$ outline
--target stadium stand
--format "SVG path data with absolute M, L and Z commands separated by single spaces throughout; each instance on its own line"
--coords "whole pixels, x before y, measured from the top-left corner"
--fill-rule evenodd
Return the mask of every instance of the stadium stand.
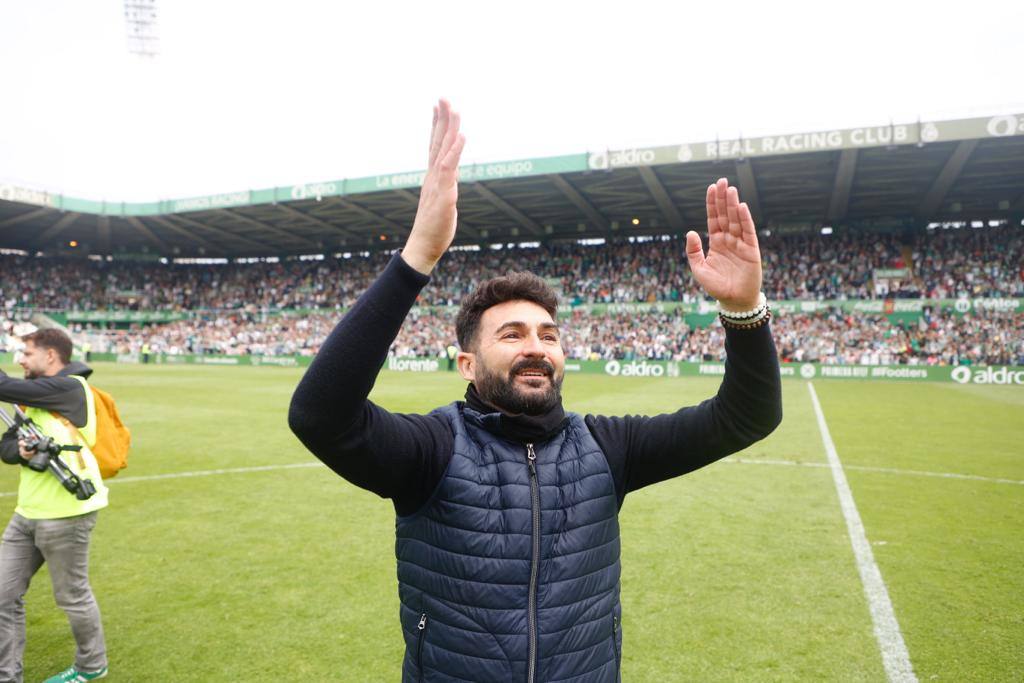
M 704 185 L 718 176 L 735 178 L 760 227 L 766 294 L 776 307 L 773 324 L 783 360 L 843 364 L 1023 363 L 1024 252 L 1024 115 L 1002 114 L 961 120 L 911 122 L 828 131 L 622 150 L 593 150 L 565 156 L 466 166 L 460 172 L 459 231 L 392 350 L 396 357 L 437 356 L 451 341 L 451 309 L 483 278 L 509 269 L 537 271 L 559 290 L 574 333 L 564 341 L 571 358 L 714 360 L 721 356 L 721 334 L 711 309 L 692 282 L 680 238 L 688 229 L 704 230 Z M 416 210 L 421 174 L 412 172 L 148 202 L 100 201 L 0 183 L 0 322 L 5 320 L 0 351 L 18 347 L 13 327 L 45 314 L 96 352 L 215 355 L 309 356 L 404 240 Z
M 0 300 L 8 311 L 16 307 L 51 310 L 235 310 L 339 309 L 351 305 L 391 255 L 385 251 L 351 257 L 247 263 L 201 264 L 148 263 L 12 256 L 0 256 Z M 892 234 L 762 236 L 766 295 L 775 300 L 808 300 L 897 298 L 1024 297 L 1024 229 L 1006 226 L 971 230 L 932 230 L 903 240 Z M 420 299 L 423 305 L 457 305 L 477 281 L 489 273 L 528 269 L 557 282 L 567 304 L 693 301 L 696 296 L 680 240 L 667 236 L 586 246 L 573 243 L 539 244 L 531 248 L 449 252 Z M 898 291 L 882 290 L 872 285 L 876 269 L 906 269 L 910 271 Z
M 155 353 L 196 354 L 313 355 L 338 318 L 338 310 L 351 305 L 391 255 L 384 251 L 339 258 L 245 263 L 146 263 L 3 255 L 0 298 L 9 319 L 33 311 L 115 310 L 187 312 L 188 318 L 160 324 L 123 326 L 73 323 L 70 329 L 96 352 L 133 353 L 145 346 Z M 893 298 L 1024 297 L 1024 229 L 1004 226 L 978 229 L 933 230 L 904 239 L 892 234 L 762 236 L 767 292 L 770 300 L 833 300 Z M 487 273 L 526 269 L 538 272 L 561 288 L 565 305 L 694 302 L 697 296 L 678 241 L 666 236 L 593 245 L 568 243 L 448 253 L 420 300 L 423 307 L 454 306 Z M 825 313 L 777 315 L 774 325 L 782 360 L 834 364 L 954 364 L 965 363 L 1024 364 L 1024 314 L 984 310 L 968 316 L 927 309 L 918 321 L 893 321 L 885 315 L 854 314 L 834 308 Z M 692 324 L 681 311 L 640 311 L 625 315 L 574 310 L 565 345 L 572 359 L 721 360 L 722 342 L 719 328 Z M 437 357 L 451 341 L 453 312 L 422 310 L 411 317 L 391 350 L 396 357 Z M 880 289 L 873 280 L 877 269 L 906 269 L 910 275 L 897 290 Z

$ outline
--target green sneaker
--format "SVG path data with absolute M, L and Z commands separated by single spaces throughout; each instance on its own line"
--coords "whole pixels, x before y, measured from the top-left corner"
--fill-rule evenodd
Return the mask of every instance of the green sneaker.
M 104 666 L 101 670 L 94 672 L 89 672 L 79 671 L 75 665 L 47 679 L 44 683 L 82 683 L 99 679 L 106 677 L 108 672 L 108 668 Z

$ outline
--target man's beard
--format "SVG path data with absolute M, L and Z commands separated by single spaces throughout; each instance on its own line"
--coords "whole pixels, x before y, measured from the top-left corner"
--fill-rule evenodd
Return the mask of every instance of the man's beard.
M 29 380 L 33 380 L 42 377 L 42 374 L 33 370 L 25 368 L 23 372 L 24 379 Z
M 478 370 L 474 384 L 478 393 L 483 401 L 509 414 L 541 415 L 549 411 L 561 403 L 560 391 L 563 378 L 555 376 L 555 368 L 551 363 L 538 359 L 526 359 L 512 366 L 507 376 L 492 372 L 480 362 L 478 357 Z M 527 370 L 539 370 L 544 372 L 549 383 L 545 391 L 526 394 L 516 385 L 516 375 Z M 537 381 L 546 381 L 539 377 Z

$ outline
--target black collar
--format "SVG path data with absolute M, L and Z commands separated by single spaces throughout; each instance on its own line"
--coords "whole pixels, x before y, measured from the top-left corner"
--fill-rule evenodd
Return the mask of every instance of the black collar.
M 487 430 L 503 438 L 521 443 L 540 443 L 548 440 L 564 429 L 569 421 L 560 402 L 548 412 L 539 415 L 509 414 L 483 401 L 474 385 L 470 382 L 465 395 L 467 407 L 487 417 L 482 424 Z

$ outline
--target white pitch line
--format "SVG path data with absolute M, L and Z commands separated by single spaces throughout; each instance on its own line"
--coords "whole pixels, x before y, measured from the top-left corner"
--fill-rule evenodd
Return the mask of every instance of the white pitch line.
M 205 470 L 182 472 L 119 478 L 107 480 L 103 483 L 110 484 L 167 479 L 208 476 L 216 475 L 272 471 L 301 468 L 322 467 L 322 463 L 316 462 L 314 463 L 297 463 L 277 465 L 256 466 Z
M 957 479 L 1024 486 L 1024 480 L 988 477 L 977 475 L 955 473 L 935 472 L 871 466 L 862 466 L 845 464 L 844 469 L 900 475 Z M 724 463 L 787 466 L 826 468 L 832 467 L 829 463 L 796 461 L 769 459 L 728 458 L 720 461 Z
M 812 383 L 808 382 L 808 387 L 845 520 L 873 622 L 875 635 L 879 645 L 885 670 L 890 681 L 902 683 L 916 683 L 917 679 L 884 582 L 876 563 L 859 514 Z
M 104 483 L 108 485 L 115 484 L 157 480 L 219 475 L 283 470 L 287 469 L 323 467 L 322 463 L 294 463 L 290 464 L 228 468 L 138 476 L 129 476 L 106 480 Z M 0 492 L 0 497 L 5 497 L 17 495 L 17 491 L 11 492 Z

